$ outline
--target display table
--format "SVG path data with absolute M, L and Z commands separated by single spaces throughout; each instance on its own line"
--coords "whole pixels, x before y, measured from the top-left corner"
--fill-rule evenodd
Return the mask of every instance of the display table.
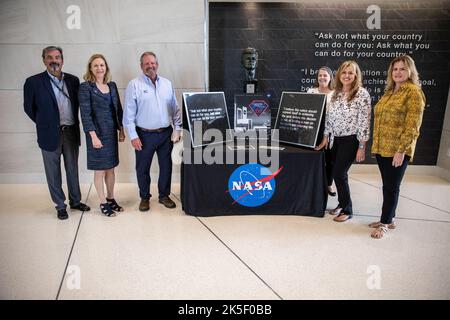
M 269 202 L 257 207 L 247 207 L 235 202 L 227 191 L 229 178 L 235 169 L 244 164 L 198 164 L 189 164 L 182 162 L 181 167 L 181 198 L 182 208 L 186 214 L 197 216 L 242 215 L 297 215 L 323 217 L 325 212 L 327 201 L 327 188 L 324 157 L 323 152 L 310 150 L 289 146 L 283 146 L 284 150 L 279 151 L 279 166 L 281 170 L 276 177 L 276 190 Z M 203 152 L 202 148 L 191 151 L 190 156 L 191 161 L 196 157 L 195 153 Z M 234 153 L 234 160 L 238 151 L 226 151 Z M 248 162 L 248 151 L 245 152 Z M 202 158 L 197 154 L 197 160 Z

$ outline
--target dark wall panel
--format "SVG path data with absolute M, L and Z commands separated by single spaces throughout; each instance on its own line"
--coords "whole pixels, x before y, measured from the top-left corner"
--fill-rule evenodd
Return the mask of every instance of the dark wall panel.
M 255 47 L 259 53 L 257 72 L 259 90 L 272 94 L 272 119 L 274 124 L 282 91 L 304 91 L 311 86 L 315 76 L 313 72 L 323 65 L 327 65 L 335 71 L 343 60 L 356 60 L 365 74 L 364 85 L 371 93 L 374 107 L 382 93 L 386 77 L 385 73 L 392 58 L 390 54 L 408 53 L 415 59 L 421 78 L 428 81 L 423 86 L 428 105 L 425 112 L 421 135 L 419 139 L 414 163 L 424 165 L 436 165 L 449 85 L 450 58 L 450 1 L 434 0 L 391 1 L 382 0 L 374 1 L 318 1 L 311 0 L 292 3 L 209 3 L 209 82 L 210 91 L 225 91 L 230 117 L 234 117 L 233 106 L 233 95 L 242 92 L 242 82 L 245 76 L 240 61 L 242 50 L 247 47 Z M 368 30 L 366 22 L 372 13 L 365 12 L 370 5 L 377 5 L 380 9 L 380 29 Z M 377 40 L 350 39 L 354 36 L 370 35 L 390 38 Z M 392 37 L 401 35 L 419 37 L 411 40 L 393 40 Z M 330 33 L 333 39 L 319 39 L 321 33 Z M 336 39 L 337 34 L 347 34 L 348 39 Z M 372 57 L 356 56 L 364 52 Z M 374 159 L 368 157 L 367 163 L 375 163 Z M 342 48 L 346 44 L 354 47 Z M 343 57 L 344 51 L 350 56 Z M 357 49 L 358 45 L 367 47 Z M 393 47 L 400 44 L 400 48 Z

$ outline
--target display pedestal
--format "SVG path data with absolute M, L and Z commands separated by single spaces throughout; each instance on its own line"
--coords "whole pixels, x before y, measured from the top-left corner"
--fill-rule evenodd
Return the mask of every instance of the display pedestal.
M 253 94 L 257 93 L 257 88 L 258 80 L 246 80 L 248 81 L 244 81 L 243 90 L 245 94 Z

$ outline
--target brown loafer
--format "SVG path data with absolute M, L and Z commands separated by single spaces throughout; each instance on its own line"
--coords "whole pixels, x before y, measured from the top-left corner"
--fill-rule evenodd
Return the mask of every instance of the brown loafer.
M 139 211 L 148 211 L 150 208 L 149 199 L 141 199 L 141 201 L 139 207 Z
M 333 219 L 334 221 L 339 222 L 343 222 L 348 220 L 352 218 L 352 215 L 347 214 L 343 213 L 341 213 Z
M 163 197 L 159 199 L 159 203 L 162 203 L 165 207 L 170 208 L 175 208 L 176 206 L 176 205 L 168 196 L 164 196 L 166 197 Z

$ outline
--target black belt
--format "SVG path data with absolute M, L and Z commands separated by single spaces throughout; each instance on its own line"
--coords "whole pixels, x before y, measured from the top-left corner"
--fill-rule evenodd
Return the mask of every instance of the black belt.
M 74 125 L 61 125 L 60 128 L 61 131 L 70 130 L 68 129 L 72 129 L 76 126 Z
M 135 127 L 139 130 L 145 132 L 156 133 L 160 133 L 165 131 L 171 128 L 171 126 L 168 126 L 168 127 L 156 129 L 147 129 L 139 127 Z

